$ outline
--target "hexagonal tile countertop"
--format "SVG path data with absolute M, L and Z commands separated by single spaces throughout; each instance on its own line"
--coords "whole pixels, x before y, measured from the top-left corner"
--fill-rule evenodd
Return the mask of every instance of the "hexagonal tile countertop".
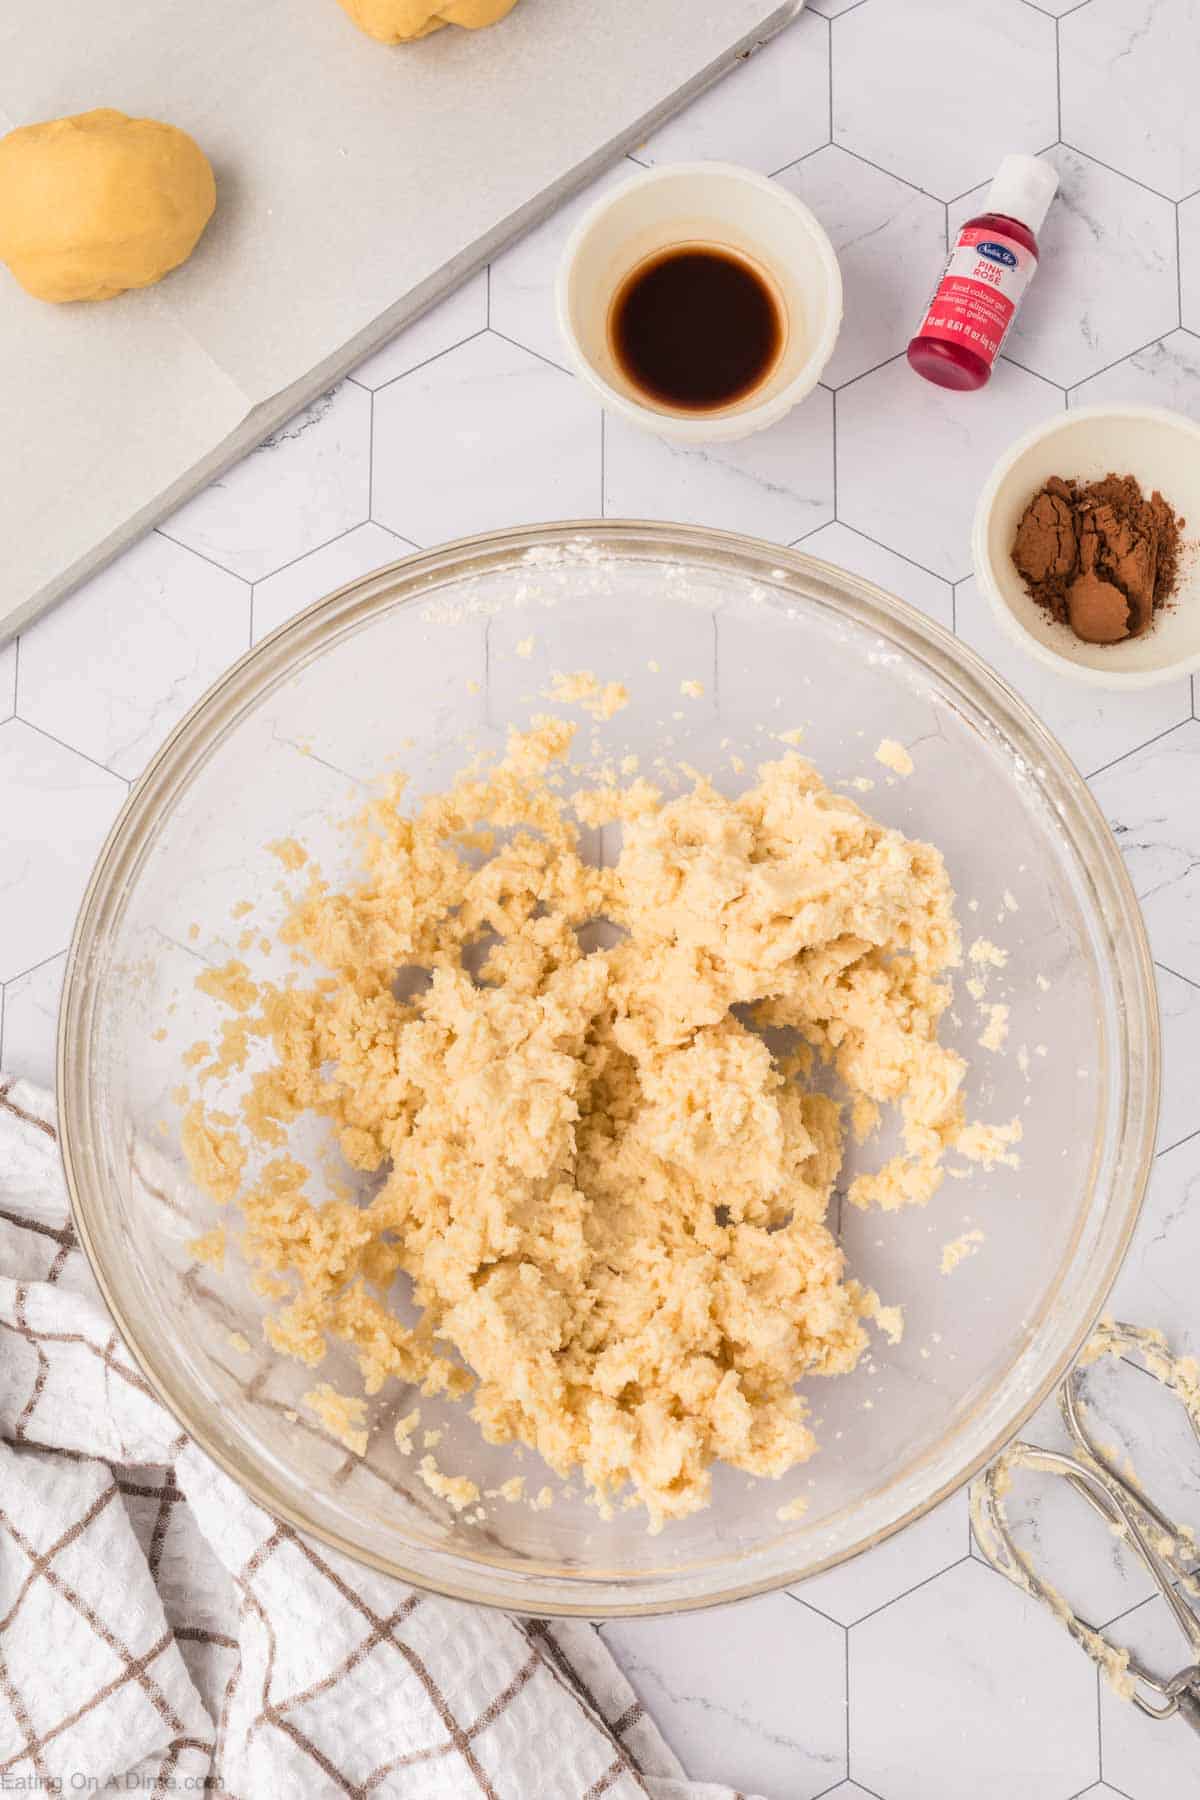
M 1141 695 L 1099 695 L 1057 679 L 1001 639 L 971 576 L 968 529 L 976 492 L 993 459 L 1017 434 L 1076 403 L 1138 401 L 1200 411 L 1200 117 L 1194 0 L 813 0 L 788 33 L 639 150 L 636 162 L 719 157 L 774 175 L 825 221 L 845 271 L 846 325 L 821 387 L 779 427 L 741 443 L 694 450 L 671 446 L 605 416 L 566 370 L 554 320 L 551 283 L 563 240 L 591 197 L 622 178 L 617 169 L 510 250 L 0 654 L 0 807 L 6 856 L 0 884 L 0 1051 L 6 1071 L 49 1081 L 55 1009 L 72 918 L 92 858 L 129 785 L 168 730 L 231 660 L 312 600 L 413 547 L 507 523 L 595 513 L 703 521 L 794 544 L 872 578 L 959 634 L 1029 700 L 1068 746 L 1117 832 L 1147 917 L 1161 987 L 1167 1084 L 1152 1193 L 1115 1299 L 1120 1311 L 1162 1324 L 1187 1349 L 1200 1352 L 1200 719 L 1186 678 Z M 693 1776 L 779 1799 L 1068 1800 L 1073 1796 L 1176 1800 L 1200 1792 L 1200 1742 L 1177 1723 L 1154 1726 L 1110 1693 L 1062 1632 L 978 1559 L 962 1494 L 880 1549 L 796 1589 L 720 1615 L 604 1626 L 601 1633 Z M 974 210 L 1001 155 L 1014 149 L 1041 155 L 1058 169 L 1062 189 L 1043 232 L 1044 261 L 989 390 L 952 396 L 913 378 L 902 353 L 954 227 Z M 1148 1656 L 1172 1654 L 1163 1608 L 1108 1561 L 1096 1572 L 1096 1602 Z

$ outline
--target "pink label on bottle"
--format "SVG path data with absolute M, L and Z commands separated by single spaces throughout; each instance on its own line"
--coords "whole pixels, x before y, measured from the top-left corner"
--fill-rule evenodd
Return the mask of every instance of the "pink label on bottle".
M 998 354 L 1022 296 L 1037 266 L 1037 259 L 1028 249 L 1013 239 L 986 228 L 971 226 L 963 228 L 949 257 L 916 335 L 966 345 L 991 364 Z

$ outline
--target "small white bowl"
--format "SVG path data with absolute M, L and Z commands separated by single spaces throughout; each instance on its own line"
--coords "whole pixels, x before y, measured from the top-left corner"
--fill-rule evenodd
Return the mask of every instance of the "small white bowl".
M 1177 413 L 1149 407 L 1075 409 L 1026 434 L 1000 459 L 981 494 L 975 516 L 971 546 L 976 574 L 1008 635 L 1039 660 L 1063 674 L 1097 687 L 1147 688 L 1200 667 L 1200 558 L 1184 549 L 1176 592 L 1145 635 L 1110 645 L 1085 644 L 1029 597 L 1010 555 L 1017 528 L 1028 502 L 1052 475 L 1089 481 L 1111 473 L 1135 475 L 1147 495 L 1156 487 L 1185 521 L 1185 538 L 1200 534 L 1200 425 Z
M 700 162 L 670 165 L 635 176 L 591 207 L 567 242 L 555 289 L 559 324 L 573 368 L 612 411 L 661 436 L 687 444 L 739 439 L 776 422 L 815 387 L 833 351 L 842 315 L 842 281 L 836 255 L 826 233 L 810 210 L 776 182 L 730 163 Z M 725 408 L 699 413 L 653 404 L 627 378 L 614 357 L 609 334 L 609 309 L 626 276 L 647 258 L 672 246 L 716 243 L 746 257 L 767 275 L 783 305 L 787 336 L 774 370 L 760 388 Z

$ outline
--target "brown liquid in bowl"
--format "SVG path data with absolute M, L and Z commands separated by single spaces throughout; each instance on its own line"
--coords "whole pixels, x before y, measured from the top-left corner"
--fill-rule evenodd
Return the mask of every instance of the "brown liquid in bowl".
M 643 262 L 629 274 L 615 296 L 608 323 L 614 358 L 629 381 L 655 402 L 688 411 L 711 411 L 747 397 L 773 371 L 784 341 L 784 321 L 778 300 L 764 277 L 752 264 L 735 253 L 719 247 L 690 245 L 671 248 Z

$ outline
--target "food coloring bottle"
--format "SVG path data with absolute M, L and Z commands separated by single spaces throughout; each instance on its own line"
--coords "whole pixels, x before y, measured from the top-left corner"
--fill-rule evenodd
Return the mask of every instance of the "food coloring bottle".
M 986 210 L 966 221 L 960 230 L 917 332 L 907 347 L 907 361 L 926 380 L 950 389 L 973 390 L 986 385 L 1020 301 L 1038 265 L 1037 235 L 1058 186 L 1058 175 L 1050 165 L 1028 155 L 1005 156 L 988 191 Z

